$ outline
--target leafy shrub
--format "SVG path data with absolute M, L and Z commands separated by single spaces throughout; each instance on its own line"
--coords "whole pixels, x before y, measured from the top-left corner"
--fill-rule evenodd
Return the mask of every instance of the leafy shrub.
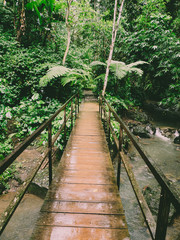
M 157 13 L 155 14 L 151 13 L 147 21 L 146 16 L 142 15 L 135 21 L 133 32 L 127 32 L 123 34 L 122 40 L 118 43 L 122 46 L 118 54 L 123 54 L 124 58 L 129 62 L 134 61 L 141 59 L 150 63 L 150 65 L 144 67 L 145 73 L 146 73 L 140 83 L 142 90 L 147 92 L 151 96 L 158 96 L 163 97 L 164 94 L 169 85 L 176 82 L 178 80 L 179 72 L 179 45 L 179 40 L 175 35 L 170 28 L 170 23 L 171 17 L 166 14 Z
M 3 172 L 4 173 L 0 175 L 0 193 L 1 195 L 3 191 L 7 189 L 9 189 L 9 183 L 8 185 L 9 180 L 13 178 L 14 176 L 15 170 L 14 166 L 12 166 L 8 168 Z
M 35 93 L 30 99 L 26 99 L 22 100 L 21 101 L 19 105 L 13 108 L 15 119 L 14 119 L 17 130 L 17 136 L 20 138 L 32 133 L 39 126 L 53 114 L 60 106 L 58 100 L 53 99 L 55 100 L 46 99 L 46 101 L 42 100 L 42 96 L 41 96 L 37 93 Z
M 110 104 L 115 110 L 118 113 L 123 112 L 121 111 L 126 109 L 126 111 L 129 107 L 130 106 L 134 105 L 133 104 L 133 102 L 131 102 L 131 101 L 127 99 L 123 99 L 119 97 L 112 96 L 108 94 L 106 94 L 106 98 Z
M 160 105 L 165 106 L 163 107 L 167 107 L 171 109 L 172 108 L 173 110 L 180 111 L 180 83 L 175 83 L 177 84 L 171 84 L 166 92 L 166 97 L 165 97 L 161 100 Z

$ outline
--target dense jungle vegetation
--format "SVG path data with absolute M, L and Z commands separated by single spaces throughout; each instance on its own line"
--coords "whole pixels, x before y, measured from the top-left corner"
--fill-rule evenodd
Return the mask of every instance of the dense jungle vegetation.
M 0 161 L 14 148 L 18 142 L 33 131 L 58 108 L 59 104 L 63 102 L 75 92 L 90 86 L 98 94 L 102 91 L 112 35 L 114 8 L 114 1 L 110 0 L 13 0 L 0 0 L 0 118 L 1 122 L 0 129 Z M 146 99 L 155 100 L 162 106 L 176 111 L 180 111 L 180 86 L 179 71 L 180 43 L 179 39 L 180 27 L 179 8 L 180 4 L 179 0 L 130 0 L 125 1 L 115 43 L 106 92 L 106 96 L 114 103 L 114 107 L 119 111 L 135 106 L 141 106 Z

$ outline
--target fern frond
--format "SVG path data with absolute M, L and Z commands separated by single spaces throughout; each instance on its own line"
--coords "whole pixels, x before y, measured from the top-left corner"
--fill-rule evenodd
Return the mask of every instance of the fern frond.
M 115 61 L 111 61 L 110 68 L 111 71 L 114 72 L 114 73 L 118 79 L 120 79 L 124 77 L 127 73 L 129 69 L 127 67 L 124 62 Z
M 73 76 L 77 78 L 84 78 L 84 75 L 80 73 L 73 71 L 71 73 L 70 71 L 67 75 L 67 77 L 70 76 L 68 77 L 73 77 Z
M 133 63 L 126 65 L 129 67 L 133 67 L 139 65 L 146 64 L 150 64 L 148 62 L 142 61 L 137 61 Z
M 75 76 L 70 76 L 72 77 L 69 76 L 65 76 L 67 77 L 62 77 L 61 82 L 63 86 L 64 86 L 69 83 L 71 82 L 74 83 L 78 80 L 77 79 Z
M 108 64 L 98 61 L 93 61 L 90 65 L 91 67 L 98 66 L 106 66 Z
M 47 86 L 47 85 L 53 78 L 62 76 L 69 72 L 70 70 L 70 69 L 63 66 L 55 66 L 51 68 L 50 68 L 45 76 L 44 76 L 40 79 L 40 83 L 39 83 L 41 87 L 43 87 Z
M 138 74 L 140 76 L 142 76 L 143 72 L 141 69 L 134 67 L 141 64 L 146 64 L 144 63 L 148 64 L 147 62 L 143 61 L 139 61 L 132 63 L 128 65 L 127 66 L 124 62 L 116 61 L 112 60 L 110 66 L 110 70 L 115 74 L 118 79 L 120 79 L 124 77 L 125 77 L 128 72 L 134 72 Z
M 113 64 L 125 66 L 126 64 L 123 62 L 119 61 L 111 60 L 111 65 L 113 65 Z
M 135 67 L 131 68 L 130 68 L 129 72 L 134 72 L 140 76 L 144 75 L 143 74 L 143 71 L 141 69 L 137 68 L 133 68 Z
M 61 79 L 61 82 L 63 86 L 64 86 L 69 83 L 72 82 L 73 84 L 77 82 L 77 80 L 83 80 L 87 81 L 87 76 L 86 78 L 87 72 L 85 70 L 79 69 L 72 69 L 72 70 L 68 72 L 66 76 Z
M 97 80 L 100 79 L 104 80 L 105 76 L 105 73 L 99 75 L 93 80 Z

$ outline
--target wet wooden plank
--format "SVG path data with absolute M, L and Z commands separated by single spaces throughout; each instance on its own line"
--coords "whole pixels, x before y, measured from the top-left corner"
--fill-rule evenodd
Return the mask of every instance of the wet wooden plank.
M 76 201 L 71 201 L 53 200 L 46 200 L 43 205 L 42 210 L 44 212 L 53 212 L 76 213 L 87 213 L 106 214 L 122 214 L 124 213 L 121 202 L 119 201 L 104 202 L 100 202 Z
M 113 240 L 122 239 L 130 240 L 122 205 L 118 190 L 116 185 L 116 181 L 102 125 L 99 118 L 98 108 L 98 104 L 94 102 L 92 103 L 86 102 L 82 107 L 80 113 L 65 150 L 57 170 L 56 175 L 49 190 L 42 208 L 41 214 L 31 239 L 35 239 L 42 240 L 51 239 L 55 240 L 60 239 L 99 239 Z
M 58 240 L 104 240 L 102 239 L 109 240 L 113 239 L 120 240 L 126 240 L 131 239 L 127 237 L 127 230 L 121 229 L 109 229 L 89 228 L 84 228 L 64 227 L 40 226 L 36 231 L 32 239 L 35 239 L 37 235 L 38 236 L 38 240 L 50 240 L 48 239 Z
M 108 215 L 102 214 L 87 214 L 67 213 L 52 213 L 44 212 L 46 213 L 42 213 L 37 223 L 37 225 L 42 226 L 52 226 L 71 227 L 100 228 L 118 228 L 127 229 L 127 227 L 124 215 L 121 214 L 117 215 L 118 214 L 113 215 L 107 214 Z

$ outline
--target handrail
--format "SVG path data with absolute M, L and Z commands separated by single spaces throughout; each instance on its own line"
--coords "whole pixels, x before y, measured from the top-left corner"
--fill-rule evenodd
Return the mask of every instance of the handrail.
M 73 127 L 73 113 L 75 113 L 75 119 L 79 110 L 79 94 L 75 94 L 60 107 L 53 115 L 28 137 L 10 154 L 0 163 L 0 174 L 2 174 L 14 161 L 45 129 L 48 128 L 48 145 L 43 157 L 42 158 L 38 160 L 38 163 L 32 171 L 30 176 L 28 176 L 26 180 L 24 182 L 7 208 L 2 215 L 0 219 L 0 236 L 8 223 L 23 197 L 30 184 L 34 178 L 46 158 L 48 157 L 49 161 L 49 186 L 52 180 L 52 147 L 53 147 L 61 132 L 64 130 L 64 136 L 66 139 L 66 124 L 69 119 L 71 119 L 71 127 Z M 64 121 L 62 124 L 60 128 L 54 136 L 52 139 L 52 122 L 58 115 L 63 109 L 64 111 Z M 71 101 L 70 112 L 67 117 L 66 115 L 66 108 Z M 73 107 L 73 101 L 75 101 L 75 107 Z
M 69 100 L 67 100 L 65 104 L 60 108 L 44 123 L 28 137 L 10 154 L 0 163 L 0 174 L 2 174 L 5 170 L 6 168 L 10 166 L 15 159 L 24 151 L 24 149 L 28 147 L 40 134 L 55 118 L 62 110 L 64 110 L 67 105 L 76 95 L 75 93 Z
M 134 182 L 134 177 L 133 173 L 130 169 L 128 164 L 127 155 L 123 154 L 122 143 L 122 135 L 123 129 L 131 141 L 150 170 L 161 187 L 161 192 L 159 209 L 157 222 L 156 227 L 156 231 L 151 227 L 145 215 L 145 211 L 149 213 L 146 208 L 146 206 L 141 206 L 142 201 L 138 201 L 146 222 L 151 235 L 152 239 L 159 240 L 164 240 L 166 235 L 170 205 L 172 203 L 178 212 L 180 212 L 180 196 L 172 185 L 170 186 L 168 181 L 164 174 L 161 171 L 152 160 L 153 159 L 148 158 L 144 151 L 141 148 L 134 136 L 122 120 L 104 97 L 100 95 L 99 102 L 99 110 L 102 119 L 102 114 L 104 111 L 104 116 L 107 120 L 108 128 L 108 139 L 110 139 L 110 132 L 112 135 L 114 140 L 120 156 L 120 160 L 122 160 L 134 191 L 137 198 L 138 199 L 138 192 L 135 188 L 138 186 Z M 115 119 L 120 125 L 120 134 L 119 142 L 111 124 L 111 112 Z M 118 165 L 117 183 L 119 188 L 120 170 L 120 161 Z M 109 116 L 107 117 L 105 105 L 109 111 Z M 154 226 L 154 224 L 151 225 Z

